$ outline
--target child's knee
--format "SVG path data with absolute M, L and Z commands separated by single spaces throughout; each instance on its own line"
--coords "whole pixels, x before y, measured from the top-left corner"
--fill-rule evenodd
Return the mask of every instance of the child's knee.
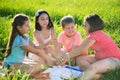
M 112 70 L 120 68 L 120 60 L 116 58 L 109 58 L 110 63 L 111 63 L 110 67 Z
M 94 65 L 90 65 L 87 70 L 91 72 L 96 74 L 98 72 L 97 68 L 98 67 Z

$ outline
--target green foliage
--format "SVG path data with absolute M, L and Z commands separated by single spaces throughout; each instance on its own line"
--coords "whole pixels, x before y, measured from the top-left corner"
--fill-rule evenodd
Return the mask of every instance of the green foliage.
M 5 48 L 6 44 L 7 44 L 7 40 L 8 40 L 11 28 L 10 26 L 10 22 L 8 18 L 6 17 L 7 18 L 3 17 L 0 17 L 0 48 Z
M 6 75 L 1 76 L 0 74 L 0 80 L 7 80 L 5 79 L 10 80 L 30 80 L 30 75 L 28 74 L 24 74 L 26 73 L 22 74 L 20 70 L 17 70 L 13 69 L 15 70 L 12 69 L 11 71 L 5 68 L 2 70 L 4 72 L 2 73 Z
M 3 60 L 5 56 L 5 55 L 1 50 L 0 52 L 0 60 Z
M 120 31 L 120 0 L 83 0 L 0 0 L 0 60 L 3 60 L 4 56 L 4 52 L 8 41 L 11 29 L 11 23 L 13 16 L 17 14 L 18 13 L 22 13 L 26 14 L 30 17 L 31 23 L 31 28 L 29 32 L 30 37 L 33 41 L 33 37 L 34 23 L 34 18 L 35 12 L 39 9 L 43 9 L 47 10 L 50 15 L 52 20 L 53 20 L 54 24 L 54 25 L 56 32 L 57 38 L 58 36 L 58 35 L 62 30 L 60 23 L 60 19 L 64 16 L 69 14 L 73 16 L 75 19 L 77 25 L 76 28 L 81 34 L 84 40 L 86 35 L 84 30 L 83 27 L 83 20 L 85 16 L 92 13 L 96 13 L 104 20 L 105 26 L 104 30 L 109 36 L 113 38 L 113 39 L 117 44 L 120 48 L 120 35 L 119 37 Z M 118 71 L 114 71 L 116 72 L 110 72 L 107 77 L 107 75 L 104 76 L 106 77 L 102 77 L 101 80 L 110 80 L 109 76 L 111 73 L 111 80 L 118 80 L 118 74 L 120 74 Z M 0 80 L 7 80 L 3 77 L 0 77 Z M 92 54 L 92 51 L 90 51 L 90 54 Z M 11 79 L 6 79 L 9 80 Z
M 56 25 L 54 26 L 60 26 L 60 19 L 65 15 L 69 15 L 67 14 L 73 15 L 77 24 L 81 27 L 83 22 L 84 17 L 89 14 L 94 13 L 95 13 L 99 14 L 104 21 L 105 23 L 105 29 L 104 29 L 115 41 L 118 45 L 120 47 L 119 41 L 120 43 L 120 38 L 116 38 L 120 32 L 119 25 L 120 27 L 120 15 L 117 13 L 120 13 L 120 5 L 119 0 L 104 0 L 106 1 L 100 0 L 64 0 L 61 1 L 57 0 L 50 0 L 52 1 L 44 0 L 35 0 L 37 1 L 31 0 L 32 1 L 26 0 L 20 0 L 22 1 L 16 0 L 10 0 L 12 1 L 6 0 L 1 0 L 0 5 L 0 17 L 1 15 L 0 21 L 4 22 L 6 23 L 1 23 L 0 25 L 2 28 L 0 29 L 3 29 L 2 25 L 4 24 L 4 28 L 8 30 L 10 30 L 10 23 L 9 21 L 15 14 L 20 13 L 24 13 L 30 16 L 32 23 L 34 23 L 34 17 L 33 19 L 35 12 L 39 9 L 43 9 L 47 10 L 50 14 L 51 17 L 53 21 Z M 2 36 L 0 36 L 1 39 L 3 35 L 5 33 L 5 37 L 6 38 L 1 40 L 3 41 L 0 41 L 4 43 L 0 43 L 0 48 L 4 47 L 5 48 L 7 41 L 6 43 L 8 36 L 7 38 L 6 34 L 8 34 L 2 31 Z M 32 32 L 34 28 L 33 29 L 33 25 L 30 31 L 30 36 L 32 40 Z M 61 30 L 60 28 L 58 29 L 56 28 L 57 35 L 59 34 Z M 5 17 L 5 19 L 6 20 L 2 21 L 4 18 L 2 17 Z M 82 37 L 85 37 L 85 34 L 83 33 L 84 36 Z M 82 29 L 80 28 L 79 28 L 77 29 Z M 9 31 L 8 31 L 6 32 L 11 32 Z M 7 17 L 7 21 L 6 19 Z M 82 30 L 81 32 L 83 32 Z M 7 27 L 9 28 L 6 28 Z
M 120 69 L 117 69 L 113 71 L 110 71 L 104 74 L 100 79 L 101 80 L 119 80 L 120 78 L 119 73 L 120 75 Z

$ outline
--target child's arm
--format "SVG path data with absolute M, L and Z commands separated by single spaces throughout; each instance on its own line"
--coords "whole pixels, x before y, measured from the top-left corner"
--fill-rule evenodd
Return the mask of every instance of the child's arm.
M 30 44 L 29 44 L 25 46 L 22 46 L 20 47 L 29 52 L 33 52 L 32 53 L 41 57 L 45 58 L 44 53 L 45 52 L 41 52 L 43 51 L 36 48 L 36 47 Z
M 74 50 L 74 49 L 79 47 L 82 43 L 82 37 L 80 33 L 81 32 L 77 32 L 77 34 L 76 34 L 73 46 L 72 50 Z M 82 53 L 84 55 L 88 54 L 88 51 L 87 50 Z
M 56 33 L 54 29 L 55 28 L 51 28 L 51 37 L 52 39 L 56 39 Z
M 83 52 L 82 55 L 88 55 L 88 50 L 87 50 Z M 79 47 L 80 46 L 74 46 L 72 50 L 73 50 Z
M 56 33 L 53 27 L 51 30 L 51 36 L 55 50 L 55 52 L 53 52 L 53 54 L 56 58 L 57 56 L 60 52 L 60 47 L 57 41 L 56 37 Z
M 29 44 L 25 46 L 22 46 L 20 47 L 29 52 L 31 52 L 36 55 L 43 58 L 47 63 L 49 65 L 50 65 L 54 64 L 55 60 L 55 59 L 45 53 L 45 52 L 42 48 L 41 50 L 36 48 L 35 45 L 33 48 L 33 46 Z
M 29 42 L 31 46 L 35 46 L 31 40 Z
M 72 58 L 73 58 L 80 55 L 85 51 L 88 50 L 89 47 L 95 43 L 95 40 L 91 40 L 85 39 L 87 40 L 83 41 L 81 45 L 77 48 L 76 48 L 69 53 L 71 59 Z
M 51 37 L 54 44 L 53 45 L 55 46 L 55 50 L 58 52 L 60 52 L 60 48 L 56 38 L 56 33 L 54 29 L 52 27 L 51 32 Z
M 70 58 L 73 58 L 80 55 L 85 51 L 92 45 L 95 43 L 95 40 L 87 40 L 89 39 L 85 40 L 78 48 L 76 48 L 70 52 L 68 52 L 70 53 L 65 55 L 67 56 L 58 56 L 60 57 L 56 60 L 58 60 L 58 64 L 63 65 L 65 62 L 66 61 L 68 60 L 66 59 L 68 54 Z M 63 61 L 63 62 L 62 63 L 62 61 Z

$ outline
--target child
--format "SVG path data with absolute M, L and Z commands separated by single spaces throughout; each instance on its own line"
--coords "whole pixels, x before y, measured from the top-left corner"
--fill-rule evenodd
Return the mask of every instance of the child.
M 101 18 L 96 14 L 93 14 L 89 15 L 85 18 L 84 23 L 84 28 L 87 34 L 87 38 L 85 40 L 79 47 L 68 53 L 68 54 L 70 57 L 71 58 L 75 57 L 82 54 L 82 52 L 88 49 L 89 48 L 93 50 L 94 50 L 95 54 L 95 55 L 80 56 L 77 61 L 78 65 L 83 68 L 84 68 L 85 71 L 83 73 L 80 77 L 80 80 L 98 80 L 100 78 L 101 74 L 102 74 L 110 70 L 114 70 L 115 69 L 120 68 L 120 51 L 118 47 L 112 39 L 105 34 L 102 30 L 104 26 L 104 24 Z M 58 58 L 58 63 L 62 65 L 63 64 L 67 61 L 67 56 L 62 56 Z M 79 60 L 83 60 L 81 59 L 85 59 L 81 62 L 79 62 Z
M 24 72 L 28 73 L 32 73 L 30 74 L 34 75 L 41 70 L 40 65 L 41 64 L 46 64 L 46 63 L 50 65 L 53 64 L 54 60 L 55 62 L 55 59 L 50 57 L 45 54 L 44 55 L 44 51 L 38 49 L 41 47 L 37 46 L 34 46 L 32 42 L 31 42 L 27 33 L 28 33 L 30 27 L 30 23 L 29 19 L 26 15 L 22 14 L 17 14 L 14 18 L 12 24 L 12 29 L 9 42 L 8 43 L 7 49 L 6 51 L 7 55 L 5 59 L 4 60 L 3 68 L 7 68 L 10 69 L 12 65 L 13 67 L 14 65 L 15 69 L 19 69 L 20 68 L 23 74 Z M 29 60 L 25 60 L 27 62 L 24 62 L 24 60 L 25 55 L 26 51 L 29 52 L 31 52 L 38 56 L 43 58 L 39 64 L 37 62 L 27 59 Z M 26 66 L 27 67 L 23 69 L 22 66 Z
M 50 43 L 53 42 L 55 46 L 56 44 L 57 46 L 57 42 L 55 32 L 53 26 L 53 24 L 47 11 L 43 10 L 39 10 L 36 12 L 35 19 L 35 25 L 34 36 L 33 34 L 34 38 L 34 44 L 37 46 L 41 46 L 41 49 L 45 51 L 46 54 L 51 55 L 54 57 L 56 57 L 54 53 L 55 48 L 54 50 Z M 29 58 L 39 62 L 40 61 L 40 57 L 38 57 L 38 56 L 31 53 L 29 54 Z
M 82 42 L 82 38 L 79 32 L 77 30 L 76 32 L 75 26 L 75 22 L 73 17 L 69 15 L 68 16 L 65 16 L 61 19 L 61 23 L 63 32 L 61 32 L 58 38 L 58 42 L 60 46 L 61 48 L 62 46 L 61 51 L 61 53 L 66 53 L 72 51 L 73 49 L 78 47 L 78 45 L 79 47 Z M 72 62 L 73 65 L 75 65 L 74 59 Z M 87 51 L 86 53 L 85 51 L 83 55 L 87 55 Z
M 64 53 L 72 51 L 72 49 L 76 48 L 76 47 L 80 46 L 80 45 L 82 42 L 82 38 L 79 32 L 75 30 L 75 22 L 73 17 L 69 15 L 68 16 L 64 16 L 61 20 L 61 23 L 63 32 L 61 32 L 58 38 L 58 42 L 59 44 L 62 48 L 61 52 L 62 51 Z

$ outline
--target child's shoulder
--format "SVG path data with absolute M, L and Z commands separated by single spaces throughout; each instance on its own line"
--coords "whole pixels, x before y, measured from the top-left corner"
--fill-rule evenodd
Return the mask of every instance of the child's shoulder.
M 82 34 L 78 31 L 75 32 L 77 37 L 77 35 L 80 35 Z
M 80 32 L 78 31 L 75 32 L 78 34 L 80 34 Z
M 65 35 L 63 31 L 58 35 Z
M 58 37 L 59 35 L 59 38 L 64 37 L 65 37 L 65 36 L 64 32 L 60 32 L 62 33 L 59 33 Z
M 39 30 L 35 30 L 33 31 L 34 33 L 41 32 Z
M 25 40 L 29 38 L 29 35 L 28 34 L 24 34 L 25 37 L 21 36 L 22 35 L 17 35 L 14 41 L 16 43 L 18 43 Z
M 36 30 L 34 30 L 33 33 L 34 35 L 39 34 L 40 34 L 40 31 Z

